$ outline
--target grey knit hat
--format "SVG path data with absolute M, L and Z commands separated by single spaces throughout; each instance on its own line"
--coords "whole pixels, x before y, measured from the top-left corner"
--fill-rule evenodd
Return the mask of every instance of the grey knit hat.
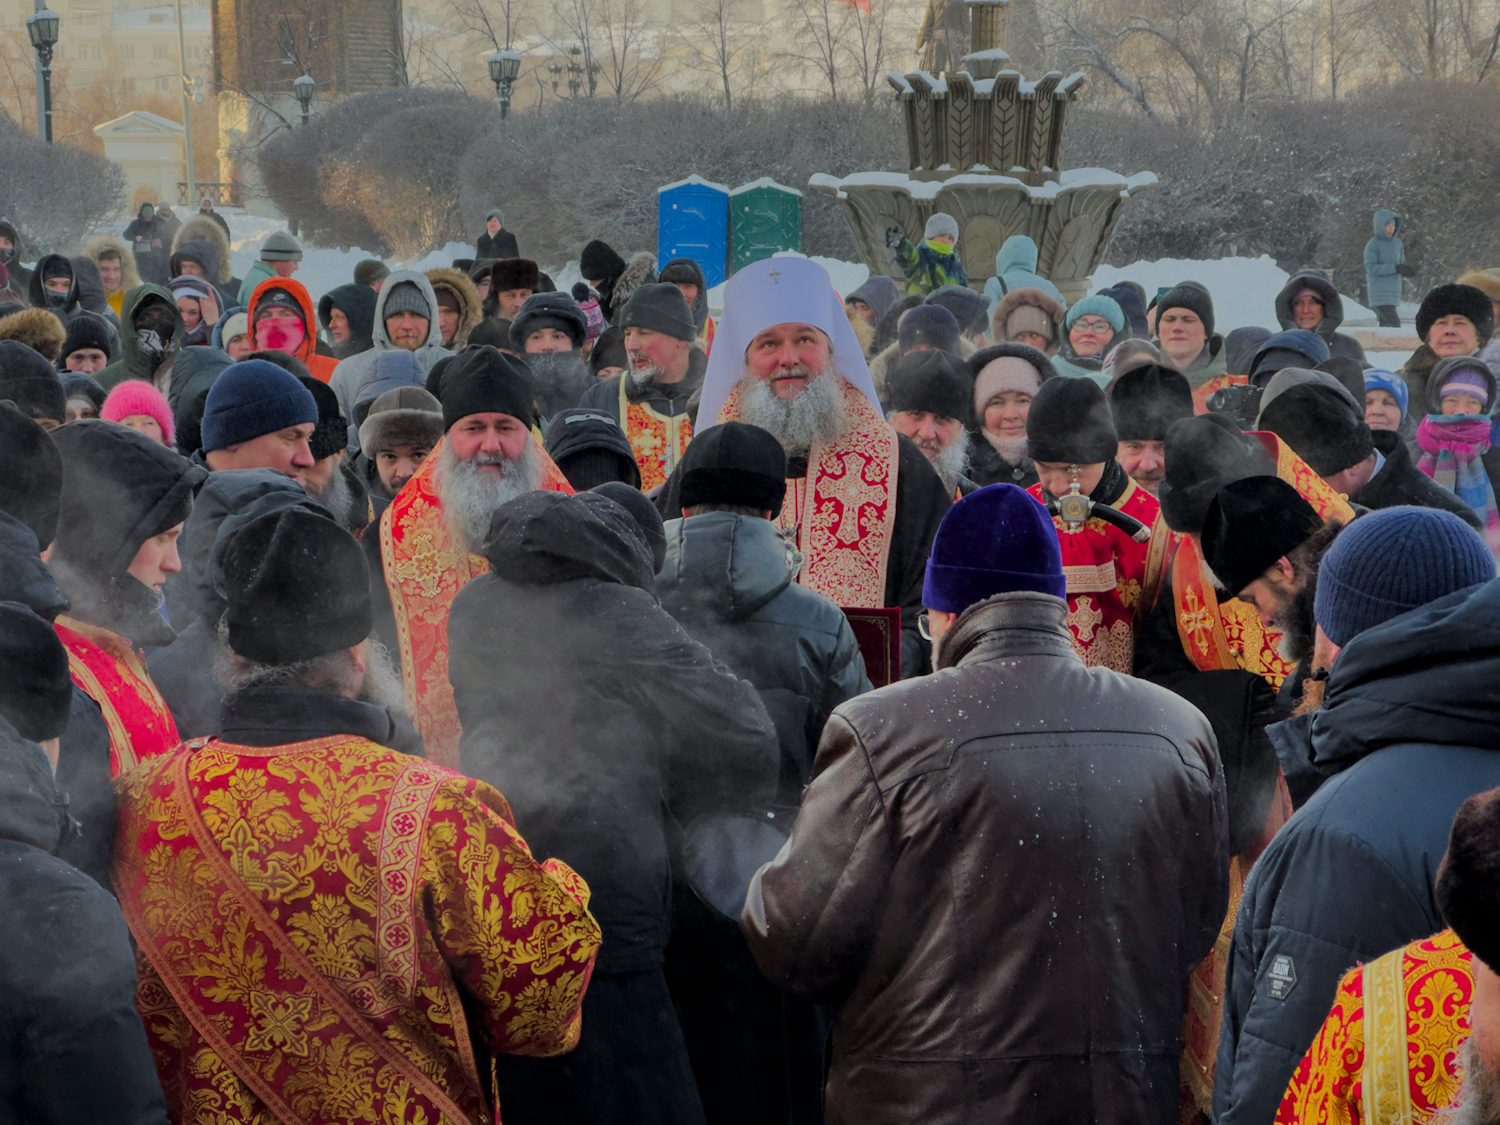
M 267 262 L 284 261 L 302 261 L 303 251 L 298 241 L 286 231 L 276 231 L 267 237 L 261 248 L 260 259 Z
M 679 289 L 671 283 L 645 284 L 635 290 L 624 307 L 620 321 L 620 328 L 639 327 L 663 333 L 680 340 L 691 341 L 697 337 L 697 329 L 690 310 Z
M 357 264 L 353 272 L 353 280 L 355 284 L 371 287 L 389 275 L 391 271 L 384 263 L 376 259 L 365 259 Z
M 924 229 L 924 240 L 931 239 L 945 235 L 950 237 L 957 243 L 959 236 L 959 228 L 955 219 L 949 214 L 942 212 L 936 212 L 928 219 Z
M 409 311 L 430 320 L 434 313 L 420 287 L 414 281 L 401 281 L 387 291 L 381 314 L 382 318 L 388 318 L 400 312 Z

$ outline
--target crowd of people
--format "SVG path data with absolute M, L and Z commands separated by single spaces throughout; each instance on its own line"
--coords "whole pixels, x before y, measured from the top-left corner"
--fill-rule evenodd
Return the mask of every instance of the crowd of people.
M 0 1116 L 37 1125 L 359 1121 L 729 1125 L 949 1122 L 1500 1123 L 1500 673 L 1496 415 L 1500 270 L 1473 270 L 1422 295 L 1414 323 L 1421 345 L 1399 372 L 1370 365 L 1327 275 L 1295 272 L 1275 300 L 1276 325 L 1217 334 L 1210 291 L 1189 279 L 1153 294 L 1128 281 L 1071 299 L 1039 272 L 1032 240 L 1010 237 L 982 286 L 965 275 L 952 216 L 886 232 L 891 267 L 841 296 L 821 265 L 793 255 L 749 263 L 728 280 L 715 318 L 702 265 L 586 244 L 578 283 L 562 293 L 492 210 L 471 258 L 423 272 L 362 260 L 347 283 L 313 295 L 296 279 L 304 248 L 286 231 L 267 237 L 245 278 L 233 277 L 227 226 L 207 199 L 187 222 L 145 206 L 120 237 L 95 236 L 75 255 L 26 253 L 15 224 L 0 228 L 0 591 L 0 982 Z M 1406 266 L 1397 214 L 1380 210 L 1366 258 L 1370 300 L 1395 323 Z

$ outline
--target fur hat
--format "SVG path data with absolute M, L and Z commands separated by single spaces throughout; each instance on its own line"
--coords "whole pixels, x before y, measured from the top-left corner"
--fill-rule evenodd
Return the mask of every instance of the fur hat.
M 40 308 L 24 308 L 0 319 L 0 341 L 13 341 L 25 346 L 43 357 L 50 363 L 55 363 L 66 338 L 66 329 L 62 321 L 51 311 Z
M 889 409 L 895 411 L 930 412 L 939 416 L 956 419 L 968 426 L 972 419 L 971 405 L 973 385 L 966 369 L 956 357 L 940 350 L 925 350 L 908 353 L 891 365 L 886 381 Z
M 1195 416 L 1191 388 L 1185 376 L 1174 368 L 1151 364 L 1127 370 L 1113 382 L 1109 391 L 1109 399 L 1117 433 L 1122 441 L 1165 441 L 1167 431 L 1178 421 Z
M 1321 528 L 1324 521 L 1292 485 L 1273 476 L 1255 476 L 1229 482 L 1213 498 L 1204 517 L 1201 534 L 1203 556 L 1210 570 L 1229 593 L 1237 595 L 1281 558 L 1291 553 Z
M 923 603 L 927 608 L 948 613 L 961 613 L 970 606 L 1004 593 L 1029 592 L 1066 597 L 1066 586 L 1058 537 L 1051 516 L 1028 493 L 1012 484 L 1000 483 L 976 490 L 953 505 L 944 516 L 933 539 L 923 587 Z M 1099 388 L 1089 380 L 1064 380 L 1088 385 L 1098 392 Z
M 444 433 L 441 403 L 422 387 L 394 387 L 375 399 L 359 431 L 360 450 L 371 460 L 380 452 L 399 446 L 422 446 L 432 449 Z
M 491 268 L 491 285 L 490 292 L 492 297 L 501 292 L 517 290 L 536 291 L 540 275 L 539 267 L 536 262 L 520 258 L 498 259 Z
M 145 415 L 154 419 L 162 431 L 164 442 L 167 446 L 173 446 L 175 441 L 175 427 L 172 411 L 165 396 L 150 383 L 137 379 L 127 379 L 116 385 L 109 393 L 100 411 L 100 417 L 106 421 L 123 423 L 126 418 L 137 415 Z
M 271 666 L 295 664 L 360 644 L 369 637 L 373 624 L 368 567 L 358 543 L 337 522 L 305 508 L 293 507 L 259 516 L 232 534 L 223 545 L 219 563 L 227 605 L 224 618 L 229 649 L 246 659 Z
M 1469 796 L 1458 809 L 1450 828 L 1447 847 L 1436 874 L 1435 896 L 1442 918 L 1469 950 L 1493 972 L 1500 972 L 1500 855 L 1500 788 Z
M 1027 416 L 1026 431 L 1030 455 L 1037 462 L 1089 465 L 1114 461 L 1118 448 L 1118 437 L 1105 393 L 1093 380 L 1084 378 L 1056 378 L 1044 382 L 1032 400 Z
M 1500 301 L 1500 272 L 1492 269 L 1470 269 L 1457 279 L 1455 284 L 1473 287 L 1485 293 L 1492 303 Z
M 1165 473 L 1159 491 L 1161 513 L 1169 529 L 1180 534 L 1201 532 L 1208 508 L 1221 488 L 1233 481 L 1252 476 L 1276 476 L 1276 466 L 1259 441 L 1242 433 L 1229 419 L 1217 414 L 1209 414 L 1184 419 L 1173 425 L 1165 438 Z
M 1317 384 L 1307 383 L 1290 388 L 1262 410 L 1257 423 L 1261 429 L 1277 434 L 1321 477 L 1330 477 L 1369 458 L 1374 450 L 1371 432 L 1361 413 L 1351 409 L 1343 397 L 1331 389 Z
M 1489 341 L 1494 329 L 1493 307 L 1489 296 L 1480 289 L 1464 284 L 1449 284 L 1435 287 L 1424 296 L 1415 319 L 1418 334 L 1424 344 L 1435 321 L 1449 315 L 1462 315 L 1475 326 L 1480 347 Z
M 1028 287 L 1011 290 L 1003 296 L 991 315 L 991 334 L 996 340 L 1013 341 L 1016 335 L 1024 330 L 1045 336 L 1049 342 L 1046 351 L 1049 356 L 1055 354 L 1060 344 L 1060 333 L 1065 311 L 1061 303 L 1041 289 Z

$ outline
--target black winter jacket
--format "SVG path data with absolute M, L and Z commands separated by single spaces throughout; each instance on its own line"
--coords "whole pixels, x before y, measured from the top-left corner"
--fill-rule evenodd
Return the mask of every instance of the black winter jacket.
M 593 891 L 590 906 L 605 935 L 597 971 L 615 973 L 659 968 L 669 932 L 671 883 L 668 852 L 673 818 L 682 826 L 706 811 L 765 807 L 775 788 L 778 754 L 774 728 L 753 687 L 733 675 L 662 610 L 651 593 L 653 560 L 645 541 L 624 509 L 599 495 L 532 492 L 499 509 L 483 551 L 493 570 L 472 580 L 454 599 L 449 617 L 450 673 L 462 726 L 461 770 L 501 789 L 536 857 L 558 856 L 586 879 Z
M 1327 780 L 1272 840 L 1246 881 L 1228 962 L 1225 1006 L 1215 1080 L 1214 1117 L 1219 1125 L 1270 1122 L 1299 1061 L 1328 1013 L 1340 976 L 1352 966 L 1444 928 L 1431 892 L 1454 813 L 1467 796 L 1500 785 L 1500 726 L 1495 723 L 1494 686 L 1500 674 L 1500 582 L 1493 581 L 1446 597 L 1363 632 L 1342 649 L 1334 665 L 1321 708 L 1300 726 L 1312 734 L 1300 752 Z M 1278 740 L 1295 721 L 1270 729 Z
M 107 891 L 52 853 L 60 836 L 59 805 L 40 748 L 22 739 L 8 722 L 0 719 L 0 900 L 6 906 L 0 925 L 0 1117 L 0 1125 L 166 1125 L 166 1106 L 135 1002 L 136 966 L 128 932 L 118 906 Z
M 517 241 L 514 233 L 502 227 L 500 231 L 492 237 L 487 231 L 479 236 L 476 242 L 475 261 L 515 258 L 520 257 Z
M 753 879 L 740 925 L 763 972 L 784 988 L 842 1002 L 826 1096 L 828 1125 L 988 1122 L 1166 1123 L 1177 1120 L 1182 1021 L 1189 975 L 1213 945 L 1227 907 L 1228 867 L 1224 788 L 1210 725 L 1192 707 L 1160 687 L 1080 662 L 1067 629 L 1063 598 L 1013 592 L 967 608 L 937 647 L 935 674 L 893 685 L 842 705 L 829 720 L 789 844 Z
M 775 725 L 782 750 L 777 805 L 795 807 L 811 774 L 813 756 L 828 717 L 837 706 L 871 688 L 854 634 L 843 612 L 829 598 L 793 583 L 784 539 L 771 521 L 728 513 L 713 513 L 666 522 L 667 556 L 655 584 L 662 607 L 736 674 L 755 686 Z

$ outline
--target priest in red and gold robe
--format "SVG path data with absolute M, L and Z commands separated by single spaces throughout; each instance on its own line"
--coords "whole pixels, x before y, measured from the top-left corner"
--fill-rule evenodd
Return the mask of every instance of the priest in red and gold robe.
M 928 647 L 918 629 L 926 561 L 932 538 L 952 499 L 921 450 L 886 421 L 859 344 L 826 270 L 808 259 L 778 256 L 743 267 L 725 287 L 725 306 L 703 387 L 698 419 L 751 423 L 773 434 L 786 452 L 789 480 L 779 525 L 800 556 L 796 581 L 825 595 L 845 610 L 895 608 L 901 611 L 901 674 L 911 677 L 928 669 Z M 661 490 L 656 503 L 667 519 L 680 516 L 675 477 Z
M 1027 491 L 1042 504 L 1075 491 L 1091 499 L 1096 512 L 1103 506 L 1123 513 L 1148 532 L 1157 523 L 1158 499 L 1127 476 L 1116 459 L 1118 440 L 1106 394 L 1091 379 L 1055 378 L 1043 383 L 1027 414 L 1027 441 L 1040 480 Z M 1136 628 L 1145 590 L 1156 580 L 1148 572 L 1149 540 L 1139 541 L 1129 530 L 1094 513 L 1080 527 L 1055 514 L 1069 599 L 1068 623 L 1078 653 L 1085 663 L 1127 674 L 1133 672 Z
M 584 882 L 561 862 L 537 863 L 517 830 L 504 797 L 490 786 L 380 745 L 392 722 L 381 700 L 391 675 L 368 642 L 372 621 L 367 567 L 352 536 L 324 515 L 294 507 L 253 518 L 222 545 L 226 638 L 231 657 L 221 735 L 184 744 L 122 777 L 113 885 L 138 948 L 137 1000 L 173 1122 L 418 1122 L 480 1125 L 498 1118 L 489 1071 L 495 1053 L 546 1056 L 567 1052 L 578 1042 L 582 1001 L 601 941 Z
M 176 543 L 206 471 L 145 435 L 116 423 L 88 420 L 67 424 L 51 434 L 62 462 L 62 489 L 57 536 L 44 557 L 70 607 L 53 624 L 68 654 L 72 682 L 82 695 L 61 743 L 57 777 L 83 830 L 62 856 L 102 881 L 107 875 L 114 829 L 114 806 L 110 779 L 176 746 L 180 740 L 172 715 L 147 671 L 142 647 L 168 644 L 177 636 L 160 612 L 166 577 L 181 570 Z
M 444 436 L 383 513 L 377 534 L 366 533 L 362 542 L 370 568 L 378 625 L 383 641 L 399 655 L 408 711 L 432 761 L 456 769 L 461 730 L 448 673 L 447 619 L 453 597 L 471 578 L 489 569 L 478 551 L 487 535 L 491 516 L 505 502 L 531 490 L 574 491 L 543 449 L 534 431 L 534 398 L 530 378 L 521 363 L 489 346 L 470 349 L 451 360 L 441 382 Z

